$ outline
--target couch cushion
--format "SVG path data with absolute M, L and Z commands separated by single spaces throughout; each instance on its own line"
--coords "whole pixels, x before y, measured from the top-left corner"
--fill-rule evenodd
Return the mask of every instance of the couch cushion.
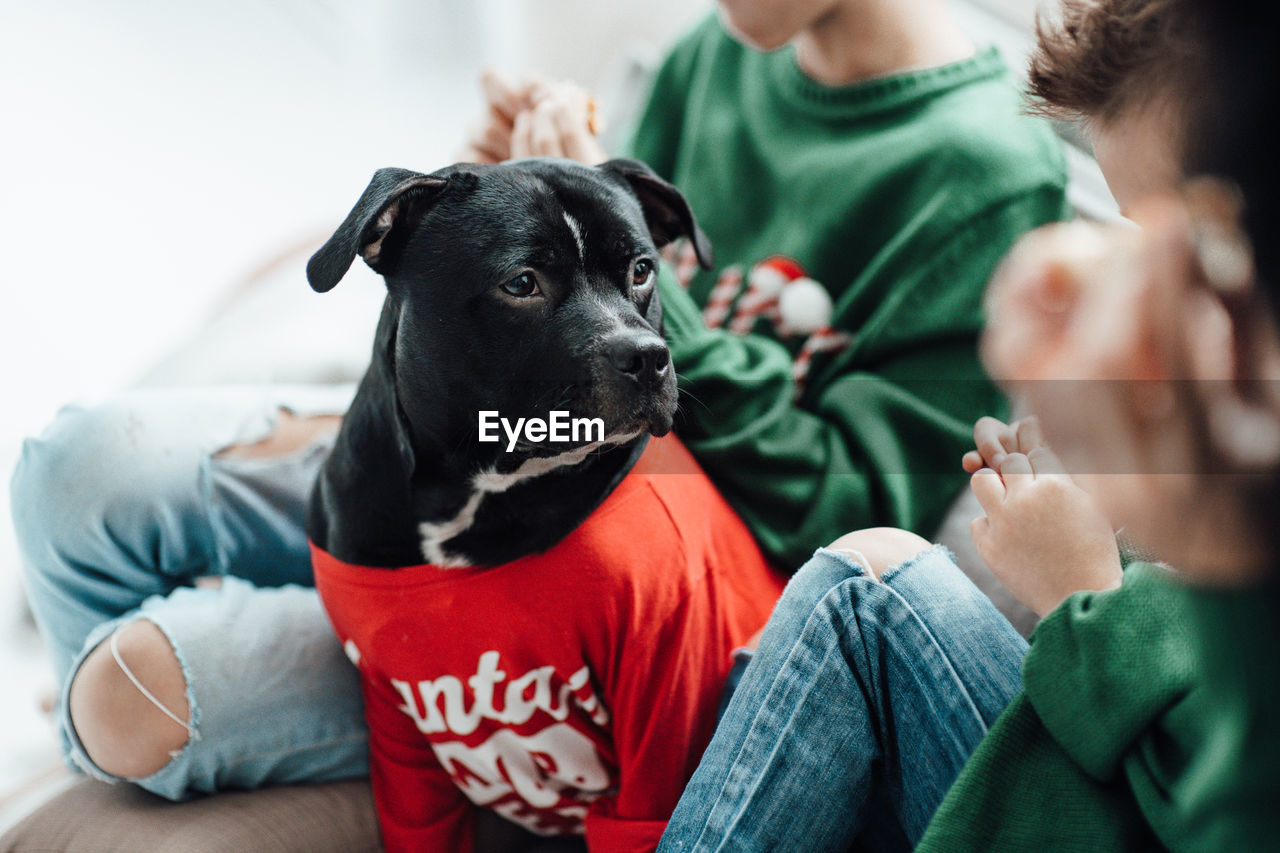
M 359 853 L 382 850 L 370 788 L 365 780 L 306 785 L 277 786 L 253 792 L 229 792 L 175 804 L 130 785 L 109 785 L 85 777 L 31 812 L 0 839 L 0 853 L 22 853 L 127 851 L 131 853 L 242 853 L 257 850 L 285 853 Z

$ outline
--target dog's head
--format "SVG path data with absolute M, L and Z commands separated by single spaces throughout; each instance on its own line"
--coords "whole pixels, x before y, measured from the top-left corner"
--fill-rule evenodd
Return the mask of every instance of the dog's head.
M 385 279 L 389 293 L 374 357 L 388 359 L 398 404 L 415 441 L 456 444 L 476 435 L 479 411 L 493 411 L 510 423 L 562 411 L 572 418 L 601 419 L 610 441 L 670 430 L 676 406 L 676 378 L 662 334 L 662 317 L 656 287 L 659 247 L 682 235 L 689 237 L 703 267 L 710 267 L 710 247 L 682 194 L 637 160 L 613 160 L 593 168 L 565 160 L 533 159 L 496 166 L 460 164 L 427 175 L 400 169 L 379 169 L 346 220 L 306 266 L 311 287 L 322 292 L 335 287 L 358 254 Z M 555 455 L 576 442 L 521 442 L 514 451 L 523 456 Z M 578 446 L 591 434 L 583 430 Z

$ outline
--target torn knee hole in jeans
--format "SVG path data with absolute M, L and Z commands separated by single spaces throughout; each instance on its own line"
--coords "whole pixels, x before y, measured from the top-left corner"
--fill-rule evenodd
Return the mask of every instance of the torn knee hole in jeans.
M 190 720 L 184 720 L 146 687 L 138 678 L 124 660 L 118 648 L 119 631 L 114 631 L 108 641 L 109 649 L 115 662 L 129 681 L 141 694 L 167 717 L 182 727 L 187 731 L 189 742 L 195 742 L 201 739 L 200 735 Z M 170 751 L 171 757 L 176 757 L 181 752 L 181 748 Z M 184 671 L 184 682 L 187 676 Z
M 213 453 L 215 459 L 256 459 L 284 457 L 304 451 L 320 440 L 336 433 L 342 421 L 342 415 L 324 414 L 300 416 L 287 407 L 279 407 L 264 429 L 262 437 L 254 441 L 237 441 Z
M 142 616 L 114 627 L 82 660 L 70 683 L 64 723 L 72 740 L 72 759 L 91 775 L 108 781 L 143 779 L 161 771 L 193 743 L 202 740 L 187 664 L 169 634 L 155 621 Z
M 875 581 L 881 580 L 871 566 L 870 562 L 864 554 L 857 550 L 846 548 L 834 549 L 835 550 L 850 557 L 853 561 L 863 569 L 868 579 Z

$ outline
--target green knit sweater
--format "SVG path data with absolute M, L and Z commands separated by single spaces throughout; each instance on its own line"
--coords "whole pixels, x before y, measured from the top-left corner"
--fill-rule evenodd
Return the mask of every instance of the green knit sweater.
M 941 805 L 917 850 L 927 851 L 1098 851 L 1166 848 L 1191 851 L 1280 850 L 1280 729 L 1276 664 L 1280 641 L 1274 602 L 1256 592 L 1216 593 L 1189 590 L 1164 569 L 1140 562 L 1129 568 L 1119 591 L 1074 595 L 1038 625 L 1023 668 L 1024 691 L 993 725 Z
M 936 69 L 894 75 L 843 88 L 826 87 L 803 75 L 790 48 L 764 55 L 730 39 L 713 16 L 682 40 L 661 68 L 629 150 L 685 192 L 715 248 L 718 269 L 681 284 L 667 267 L 660 281 L 667 333 L 684 393 L 677 431 L 771 555 L 792 570 L 836 536 L 861 526 L 896 525 L 931 534 L 963 480 L 958 459 L 972 444 L 972 424 L 981 415 L 1002 413 L 1004 403 L 982 373 L 976 355 L 983 290 L 995 265 L 1020 233 L 1066 215 L 1062 155 L 1048 126 L 1021 114 L 1019 96 L 994 50 Z M 835 304 L 828 341 L 844 347 L 813 356 L 801 390 L 795 377 L 806 343 L 823 336 L 783 328 L 765 312 L 741 335 L 724 329 L 749 317 L 744 294 L 760 262 L 779 254 L 795 262 L 782 267 L 821 283 Z M 744 279 L 723 320 L 710 329 L 702 314 L 717 279 L 732 280 L 735 267 Z

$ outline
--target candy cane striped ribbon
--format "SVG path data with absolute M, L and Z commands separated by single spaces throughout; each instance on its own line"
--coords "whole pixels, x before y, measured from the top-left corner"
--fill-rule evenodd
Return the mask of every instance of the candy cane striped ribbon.
M 851 337 L 845 333 L 826 326 L 814 332 L 807 340 L 793 361 L 792 374 L 797 387 L 796 394 L 800 394 L 808 375 L 813 357 L 818 353 L 834 353 L 845 349 L 851 342 Z
M 709 328 L 716 328 L 722 325 L 729 314 L 730 308 L 741 287 L 743 275 L 741 266 L 736 265 L 725 269 L 718 278 L 710 293 L 706 304 L 703 310 L 703 317 L 706 324 Z

